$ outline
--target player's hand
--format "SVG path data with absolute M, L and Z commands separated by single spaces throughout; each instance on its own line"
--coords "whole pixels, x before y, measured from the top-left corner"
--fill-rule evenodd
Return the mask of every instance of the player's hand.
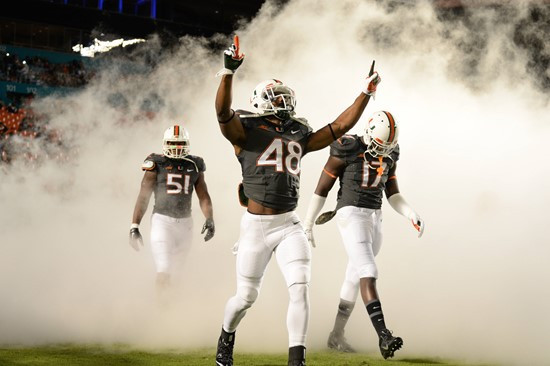
M 366 80 L 366 86 L 364 90 L 363 91 L 365 94 L 374 98 L 375 96 L 378 84 L 381 82 L 381 78 L 378 73 L 376 71 L 371 74 L 373 75 L 368 76 Z
M 214 236 L 215 232 L 215 227 L 213 219 L 209 218 L 207 218 L 204 224 L 202 229 L 201 234 L 204 234 L 206 232 L 204 239 L 205 242 L 209 240 Z
M 223 55 L 224 59 L 224 68 L 217 73 L 216 76 L 228 74 L 234 74 L 239 67 L 242 63 L 244 59 L 244 54 L 242 54 L 240 50 L 239 39 L 235 34 L 233 44 L 229 48 L 225 50 Z
M 314 249 L 316 246 L 315 241 L 312 228 L 310 227 L 306 227 L 304 230 L 309 243 Z
M 411 215 L 411 220 L 412 224 L 414 227 L 418 232 L 418 238 L 420 238 L 423 234 L 425 226 L 425 224 L 423 220 L 419 215 L 414 212 Z
M 134 250 L 139 251 L 141 245 L 143 248 L 143 241 L 142 236 L 139 230 L 139 228 L 132 228 L 130 229 L 129 238 L 129 243 L 130 245 Z

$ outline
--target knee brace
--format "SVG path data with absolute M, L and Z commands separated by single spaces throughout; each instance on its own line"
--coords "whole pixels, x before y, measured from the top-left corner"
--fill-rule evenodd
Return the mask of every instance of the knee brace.
M 303 302 L 308 303 L 308 293 L 309 287 L 308 283 L 295 283 L 288 287 L 289 295 L 290 302 L 294 303 L 299 302 Z
M 287 281 L 287 285 L 290 289 L 290 287 L 296 284 L 303 284 L 308 285 L 310 279 L 311 267 L 309 261 L 295 261 L 292 266 L 289 266 L 288 270 Z
M 377 279 L 378 277 L 378 273 L 377 266 L 374 264 L 365 264 L 358 268 L 358 272 L 359 278 L 366 278 L 368 277 Z
M 256 300 L 259 294 L 259 289 L 255 287 L 243 286 L 242 286 L 237 289 L 237 296 L 242 302 L 241 306 L 243 307 L 241 308 L 247 309 L 251 307 L 252 305 Z

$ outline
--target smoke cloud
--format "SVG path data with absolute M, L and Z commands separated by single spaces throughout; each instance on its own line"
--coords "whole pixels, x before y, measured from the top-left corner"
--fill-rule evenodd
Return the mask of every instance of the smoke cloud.
M 388 326 L 406 342 L 398 357 L 438 357 L 522 365 L 548 364 L 550 331 L 550 271 L 547 264 L 550 254 L 546 229 L 550 168 L 544 159 L 544 145 L 550 138 L 548 68 L 534 61 L 549 58 L 548 42 L 529 49 L 525 40 L 536 43 L 548 36 L 546 7 L 530 1 L 508 2 L 506 6 L 483 6 L 475 2 L 461 14 L 434 9 L 432 2 L 291 0 L 283 8 L 268 1 L 254 19 L 237 29 L 246 60 L 235 76 L 233 107 L 247 109 L 249 96 L 259 80 L 278 78 L 296 90 L 298 115 L 306 117 L 315 130 L 332 121 L 358 96 L 373 58 L 383 81 L 353 133 L 360 133 L 369 113 L 379 110 L 391 110 L 400 124 L 401 157 L 397 171 L 401 192 L 427 223 L 424 236 L 418 240 L 411 225 L 384 203 L 384 242 L 377 260 L 380 276 L 378 284 Z M 214 99 L 219 80 L 213 76 L 222 65 L 221 51 L 212 45 L 230 45 L 230 37 L 219 35 L 210 39 L 185 37 L 176 49 L 164 53 L 159 39 L 151 37 L 124 61 L 106 63 L 86 89 L 65 97 L 51 97 L 36 101 L 32 108 L 48 117 L 52 128 L 60 129 L 70 153 L 66 162 L 46 161 L 33 169 L 20 160 L 0 169 L 0 310 L 0 343 L 28 345 L 61 342 L 125 343 L 149 349 L 214 347 L 222 322 L 225 302 L 235 292 L 235 264 L 231 249 L 237 237 L 242 209 L 237 201 L 236 190 L 241 168 L 215 122 Z M 137 254 L 128 245 L 128 230 L 141 179 L 140 163 L 150 152 L 161 152 L 163 130 L 175 123 L 183 124 L 190 132 L 192 153 L 206 159 L 206 181 L 215 207 L 216 236 L 206 244 L 199 234 L 204 219 L 194 197 L 194 243 L 176 288 L 173 306 L 162 311 L 156 303 L 153 264 L 148 240 L 151 205 L 142 224 L 146 247 Z M 313 251 L 309 350 L 323 349 L 334 318 L 347 259 L 334 221 L 316 228 L 317 246 Z M 287 292 L 277 265 L 271 262 L 259 298 L 238 328 L 238 351 L 284 351 L 287 346 L 286 320 Z M 377 354 L 377 339 L 359 299 L 346 331 L 348 341 L 362 351 Z M 328 153 L 326 149 L 303 158 L 301 196 L 297 212 L 303 217 Z M 334 187 L 324 208 L 332 210 L 337 193 Z M 39 153 L 52 147 L 37 140 Z M 124 74 L 130 58 L 134 72 Z M 143 109 L 156 112 L 147 116 Z

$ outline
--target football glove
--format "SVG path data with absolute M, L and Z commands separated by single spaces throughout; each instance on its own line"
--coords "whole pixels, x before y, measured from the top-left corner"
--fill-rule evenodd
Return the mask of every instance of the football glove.
M 314 193 L 312 196 L 304 222 L 304 230 L 308 240 L 312 247 L 316 248 L 316 245 L 313 234 L 312 229 L 314 224 L 314 220 L 321 210 L 327 198 Z
M 140 246 L 144 246 L 142 236 L 139 230 L 139 228 L 135 227 L 134 227 L 130 229 L 129 238 L 129 243 L 130 245 L 134 250 L 139 251 Z
M 235 34 L 233 44 L 229 48 L 225 50 L 223 55 L 224 61 L 224 68 L 219 71 L 216 75 L 217 76 L 225 75 L 230 74 L 234 74 L 239 67 L 242 63 L 244 59 L 244 54 L 240 53 L 239 38 Z
M 376 93 L 377 85 L 381 82 L 381 78 L 378 73 L 379 72 L 373 72 L 372 75 L 368 76 L 366 80 L 366 84 L 367 84 L 365 88 L 362 92 L 369 96 L 373 97 L 374 100 L 374 98 Z
M 205 242 L 208 241 L 214 236 L 215 232 L 215 227 L 213 219 L 209 218 L 207 218 L 203 226 L 201 233 L 202 234 L 206 232 L 204 239 Z
M 309 243 L 314 249 L 316 246 L 315 241 L 312 229 L 311 227 L 306 227 L 304 230 Z
M 248 198 L 244 192 L 244 187 L 243 183 L 239 183 L 238 188 L 238 197 L 240 205 L 244 207 L 248 207 L 249 198 L 248 200 Z
M 335 215 L 337 211 L 335 210 L 333 211 L 329 211 L 325 212 L 318 216 L 315 222 L 316 225 L 320 225 L 324 224 L 332 219 Z
M 387 199 L 390 204 L 395 211 L 410 220 L 411 220 L 413 226 L 418 232 L 419 239 L 423 233 L 425 225 L 424 222 L 416 212 L 412 208 L 406 201 L 400 193 L 396 193 L 387 198 Z
M 417 213 L 413 211 L 410 216 L 411 222 L 414 227 L 418 232 L 418 238 L 419 238 L 423 235 L 424 227 L 425 229 L 425 224 L 423 220 Z

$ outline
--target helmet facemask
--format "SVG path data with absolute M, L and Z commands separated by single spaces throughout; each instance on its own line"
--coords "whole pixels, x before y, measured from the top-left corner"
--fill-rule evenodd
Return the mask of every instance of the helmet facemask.
M 287 119 L 295 113 L 296 100 L 294 91 L 289 87 L 277 80 L 274 79 L 261 82 L 256 88 L 251 99 L 251 105 L 262 113 L 273 112 L 276 117 L 280 119 Z
M 182 159 L 186 157 L 189 153 L 190 149 L 190 145 L 189 138 L 187 131 L 182 127 L 177 125 L 169 128 L 165 131 L 163 143 L 163 153 L 166 157 L 174 159 Z
M 366 144 L 368 145 L 366 152 L 367 153 L 376 158 L 381 157 L 388 157 L 397 145 L 397 142 L 393 143 L 389 143 L 385 142 L 380 139 L 367 136 L 367 140 Z

